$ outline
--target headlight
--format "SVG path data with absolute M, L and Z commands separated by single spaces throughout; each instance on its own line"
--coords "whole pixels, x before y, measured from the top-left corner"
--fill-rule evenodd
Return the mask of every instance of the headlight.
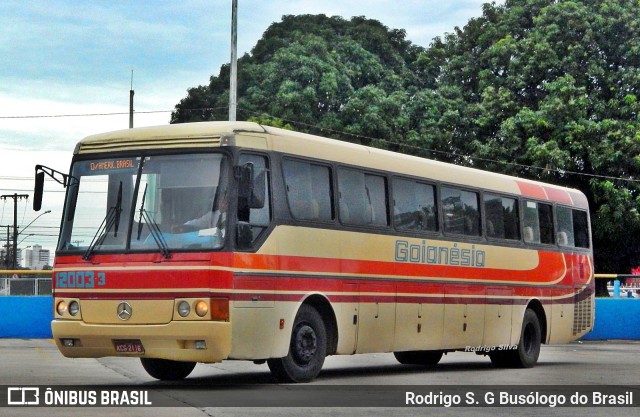
M 68 308 L 69 313 L 71 316 L 75 316 L 78 314 L 80 307 L 79 309 L 79 304 L 77 301 L 73 301 L 69 303 Z
M 185 301 L 181 301 L 178 306 L 178 312 L 181 317 L 185 317 L 189 315 L 191 309 L 189 303 Z
M 67 304 L 65 301 L 61 301 L 57 304 L 56 309 L 57 313 L 62 316 L 63 315 L 67 312 L 68 306 L 67 308 Z
M 196 304 L 195 309 L 196 313 L 199 317 L 203 317 L 208 313 L 209 309 L 209 308 L 208 304 L 204 301 L 198 301 Z

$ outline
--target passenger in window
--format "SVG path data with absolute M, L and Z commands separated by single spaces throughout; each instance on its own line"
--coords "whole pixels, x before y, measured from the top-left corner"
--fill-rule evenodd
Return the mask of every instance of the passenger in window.
M 557 237 L 557 241 L 560 246 L 569 246 L 569 242 L 568 233 L 565 231 L 559 231 Z
M 223 196 L 218 204 L 218 207 L 214 210 L 210 210 L 206 212 L 201 216 L 188 221 L 171 229 L 173 233 L 183 233 L 207 229 L 211 229 L 213 233 L 212 234 L 217 236 L 224 237 L 227 219 L 228 203 L 227 199 Z

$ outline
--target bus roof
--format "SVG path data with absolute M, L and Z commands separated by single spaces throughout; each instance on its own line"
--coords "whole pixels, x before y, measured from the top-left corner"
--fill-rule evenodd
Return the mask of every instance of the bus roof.
M 228 145 L 235 145 L 250 148 L 276 151 L 286 154 L 313 158 L 378 170 L 389 171 L 400 174 L 436 180 L 441 182 L 530 197 L 535 199 L 551 201 L 587 209 L 587 200 L 583 193 L 577 190 L 544 183 L 427 159 L 303 133 L 265 126 L 250 122 L 199 122 L 128 129 L 94 135 L 85 138 L 76 145 L 75 154 L 99 153 L 113 151 L 124 151 L 150 149 L 218 147 Z

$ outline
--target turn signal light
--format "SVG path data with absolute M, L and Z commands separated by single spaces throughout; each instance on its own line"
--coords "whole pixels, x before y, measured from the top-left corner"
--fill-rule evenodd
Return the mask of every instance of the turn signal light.
M 211 320 L 222 321 L 229 321 L 229 302 L 228 298 L 211 298 L 210 302 L 211 314 Z

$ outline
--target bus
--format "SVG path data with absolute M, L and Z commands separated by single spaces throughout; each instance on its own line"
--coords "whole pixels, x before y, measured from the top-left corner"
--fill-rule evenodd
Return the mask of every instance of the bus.
M 116 356 L 139 358 L 145 370 L 155 379 L 174 380 L 186 378 L 197 363 L 213 363 L 229 359 L 267 363 L 272 374 L 280 381 L 307 382 L 317 377 L 327 356 L 391 351 L 401 364 L 433 366 L 448 352 L 464 351 L 487 356 L 496 367 L 533 367 L 537 362 L 542 344 L 568 343 L 592 329 L 594 318 L 594 274 L 588 203 L 581 191 L 248 122 L 203 122 L 123 130 L 90 136 L 77 143 L 68 175 L 45 166 L 36 166 L 34 209 L 41 207 L 45 174 L 54 178 L 67 189 L 53 273 L 54 319 L 51 326 L 56 345 L 64 356 L 89 358 Z

